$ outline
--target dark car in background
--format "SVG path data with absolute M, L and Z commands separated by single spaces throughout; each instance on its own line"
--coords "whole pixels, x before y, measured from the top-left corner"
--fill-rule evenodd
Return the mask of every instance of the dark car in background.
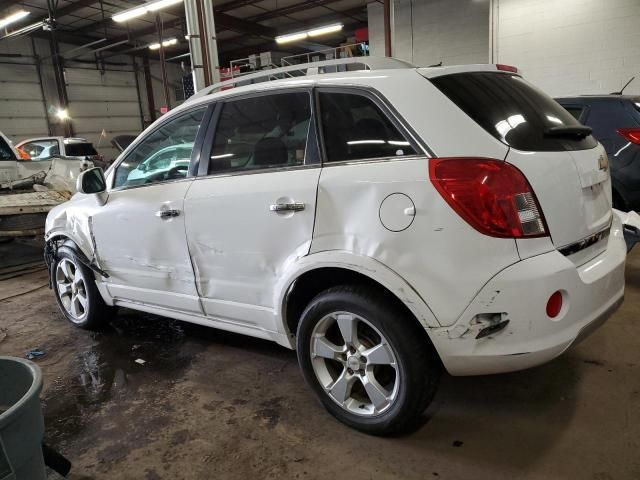
M 625 211 L 640 210 L 640 96 L 612 94 L 608 95 L 589 95 L 573 97 L 557 98 L 556 100 L 584 125 L 591 127 L 593 136 L 603 145 L 608 155 L 611 172 L 613 196 L 613 207 Z

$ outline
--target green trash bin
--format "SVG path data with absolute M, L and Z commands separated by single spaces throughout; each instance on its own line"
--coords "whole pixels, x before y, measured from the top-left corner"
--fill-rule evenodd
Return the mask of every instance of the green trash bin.
M 44 422 L 39 397 L 42 387 L 42 375 L 39 367 L 30 361 L 18 358 L 0 356 L 0 480 L 46 480 L 47 477 L 42 452 L 42 443 L 44 432 Z

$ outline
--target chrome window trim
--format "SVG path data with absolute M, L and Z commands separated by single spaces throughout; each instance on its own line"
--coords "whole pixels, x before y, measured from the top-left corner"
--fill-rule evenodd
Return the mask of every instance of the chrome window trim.
M 319 163 L 314 164 L 308 164 L 294 165 L 283 167 L 275 167 L 269 168 L 269 167 L 257 169 L 243 170 L 235 170 L 224 172 L 199 176 L 191 178 L 189 179 L 196 181 L 205 179 L 240 176 L 245 175 L 250 175 L 270 173 L 288 171 L 320 168 L 323 166 Z

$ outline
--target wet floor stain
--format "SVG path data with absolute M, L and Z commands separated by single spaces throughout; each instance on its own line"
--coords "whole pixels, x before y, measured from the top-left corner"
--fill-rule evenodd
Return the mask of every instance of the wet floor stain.
M 192 363 L 197 354 L 205 350 L 210 329 L 186 324 L 157 316 L 124 311 L 112 320 L 108 328 L 101 332 L 89 333 L 87 345 L 79 348 L 75 354 L 68 372 L 62 377 L 56 378 L 47 390 L 42 402 L 45 416 L 46 434 L 45 440 L 53 446 L 62 447 L 80 433 L 91 418 L 100 414 L 106 403 L 131 398 L 143 387 L 152 386 L 160 388 L 179 378 Z

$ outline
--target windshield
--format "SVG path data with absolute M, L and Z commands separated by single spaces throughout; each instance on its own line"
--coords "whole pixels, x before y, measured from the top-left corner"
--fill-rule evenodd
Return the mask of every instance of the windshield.
M 598 144 L 590 135 L 572 133 L 570 129 L 579 129 L 584 128 L 575 118 L 553 99 L 517 75 L 491 72 L 471 72 L 441 76 L 431 79 L 432 83 L 460 108 L 489 133 L 502 142 L 519 150 L 528 151 L 552 151 L 581 150 L 593 148 Z

